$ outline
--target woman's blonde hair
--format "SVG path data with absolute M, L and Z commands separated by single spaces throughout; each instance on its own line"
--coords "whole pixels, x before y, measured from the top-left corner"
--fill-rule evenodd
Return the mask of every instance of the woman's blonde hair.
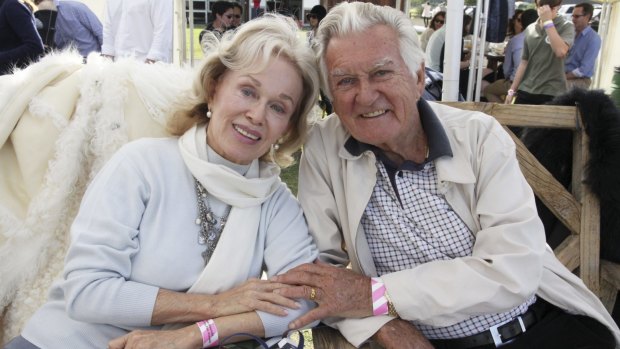
M 297 36 L 297 25 L 291 18 L 276 14 L 267 14 L 241 25 L 235 32 L 228 32 L 220 39 L 212 35 L 206 40 L 208 48 L 198 76 L 194 82 L 192 95 L 186 103 L 194 106 L 189 109 L 178 111 L 168 126 L 169 132 L 179 136 L 198 122 L 209 122 L 205 115 L 209 108 L 207 102 L 214 93 L 218 79 L 228 70 L 252 74 L 263 72 L 274 57 L 285 58 L 295 67 L 302 79 L 302 97 L 290 120 L 291 126 L 288 132 L 281 137 L 277 148 L 261 156 L 261 160 L 274 162 L 283 167 L 289 166 L 294 160 L 292 156 L 302 145 L 307 135 L 310 123 L 309 116 L 318 99 L 319 80 L 314 53 L 305 42 Z

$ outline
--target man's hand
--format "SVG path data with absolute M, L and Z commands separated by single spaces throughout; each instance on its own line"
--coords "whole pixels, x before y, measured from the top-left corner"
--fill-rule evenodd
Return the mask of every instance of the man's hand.
M 538 14 L 541 21 L 543 23 L 548 20 L 553 20 L 553 13 L 552 8 L 548 5 L 543 5 L 537 9 Z
M 376 342 L 385 349 L 399 348 L 428 349 L 434 349 L 432 345 L 413 324 L 405 320 L 397 319 L 393 319 L 378 330 L 372 338 Z
M 280 288 L 273 292 L 292 299 L 303 298 L 316 302 L 319 306 L 289 324 L 289 328 L 294 329 L 302 327 L 314 321 L 333 316 L 339 317 L 358 318 L 372 316 L 372 306 L 371 283 L 370 278 L 348 269 L 335 267 L 321 262 L 316 262 L 312 264 L 303 264 L 271 279 L 277 282 L 296 286 L 285 288 Z

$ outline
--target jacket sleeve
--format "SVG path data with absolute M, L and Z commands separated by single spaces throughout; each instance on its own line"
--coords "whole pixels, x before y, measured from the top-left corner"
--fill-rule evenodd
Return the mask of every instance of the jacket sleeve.
M 302 207 L 312 234 L 319 250 L 319 258 L 325 262 L 345 266 L 349 264 L 349 258 L 345 249 L 339 215 L 331 181 L 332 176 L 329 172 L 328 155 L 325 144 L 322 140 L 323 135 L 318 128 L 314 128 L 304 147 L 300 161 L 298 197 Z M 333 152 L 337 149 L 329 149 Z

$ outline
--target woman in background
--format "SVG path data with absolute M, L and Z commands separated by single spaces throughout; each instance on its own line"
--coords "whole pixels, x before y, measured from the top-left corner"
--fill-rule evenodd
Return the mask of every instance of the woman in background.
M 446 17 L 446 13 L 443 11 L 438 11 L 433 17 L 425 31 L 424 31 L 420 37 L 420 44 L 423 51 L 426 51 L 426 49 L 429 39 L 434 32 L 439 29 L 444 25 Z

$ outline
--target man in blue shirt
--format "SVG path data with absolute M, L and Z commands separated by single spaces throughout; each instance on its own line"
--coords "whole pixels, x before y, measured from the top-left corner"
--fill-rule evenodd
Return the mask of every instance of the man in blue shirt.
M 574 43 L 569 52 L 568 57 L 565 63 L 565 70 L 567 82 L 569 88 L 578 87 L 588 89 L 591 83 L 591 78 L 594 72 L 594 67 L 601 45 L 601 40 L 598 34 L 590 27 L 589 23 L 593 14 L 593 6 L 588 3 L 581 3 L 575 6 L 572 15 L 572 21 L 575 27 L 575 38 Z
M 103 27 L 100 21 L 97 17 L 85 4 L 75 1 L 62 1 L 54 0 L 58 13 L 56 21 L 56 30 L 54 38 L 56 46 L 61 49 L 73 45 L 77 48 L 79 52 L 83 57 L 87 57 L 90 52 L 101 52 L 101 47 L 103 40 Z M 37 0 L 35 3 L 41 2 L 41 0 Z

